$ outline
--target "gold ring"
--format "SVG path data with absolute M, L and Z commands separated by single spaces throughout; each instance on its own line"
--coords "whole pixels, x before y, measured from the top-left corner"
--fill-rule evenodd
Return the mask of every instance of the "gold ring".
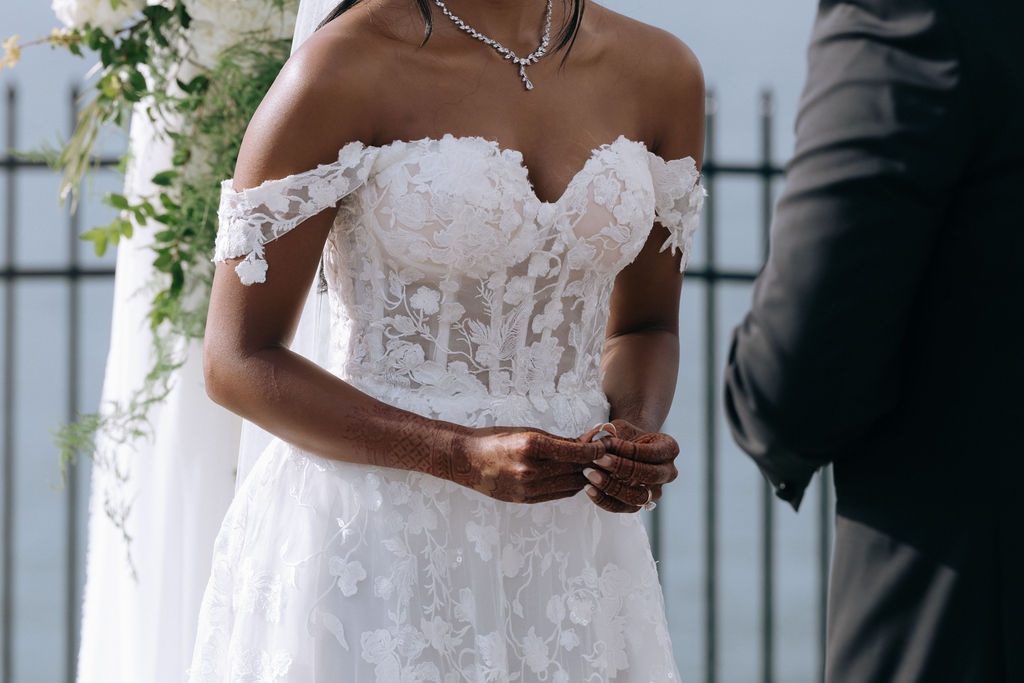
M 608 422 L 604 423 L 600 426 L 600 430 L 607 432 L 612 436 L 617 438 L 617 429 L 612 423 Z
M 647 491 L 648 495 L 647 499 L 643 505 L 641 506 L 643 510 L 649 511 L 653 510 L 657 505 L 657 503 L 653 501 L 653 493 L 652 489 L 648 486 L 644 484 L 644 487 Z

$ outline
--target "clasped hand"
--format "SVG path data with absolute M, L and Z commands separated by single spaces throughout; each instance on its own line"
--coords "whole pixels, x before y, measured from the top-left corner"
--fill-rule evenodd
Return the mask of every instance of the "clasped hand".
M 450 479 L 503 502 L 535 503 L 573 496 L 589 484 L 586 492 L 598 506 L 611 512 L 636 512 L 647 502 L 661 498 L 663 485 L 674 480 L 678 473 L 673 461 L 678 454 L 678 445 L 672 437 L 662 433 L 646 433 L 625 420 L 613 420 L 615 434 L 591 441 L 601 427 L 596 427 L 576 439 L 555 436 L 535 429 L 498 427 L 478 429 L 453 455 Z

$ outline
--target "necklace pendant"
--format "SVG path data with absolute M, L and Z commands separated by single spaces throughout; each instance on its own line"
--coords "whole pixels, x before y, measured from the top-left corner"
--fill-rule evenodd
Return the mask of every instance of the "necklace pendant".
M 532 83 L 528 77 L 525 70 L 525 64 L 520 63 L 519 68 L 519 74 L 523 82 L 525 87 L 528 91 L 533 89 L 534 87 Z
M 552 12 L 552 0 L 547 0 L 545 13 L 543 33 L 540 44 L 534 52 L 525 57 L 520 57 L 510 50 L 491 38 L 474 29 L 457 16 L 452 13 L 443 0 L 434 0 L 434 2 L 451 21 L 461 30 L 473 38 L 482 42 L 497 51 L 506 61 L 511 61 L 519 67 L 519 74 L 527 91 L 534 90 L 534 85 L 526 75 L 525 66 L 537 63 L 540 58 L 546 55 L 550 40 L 550 32 Z

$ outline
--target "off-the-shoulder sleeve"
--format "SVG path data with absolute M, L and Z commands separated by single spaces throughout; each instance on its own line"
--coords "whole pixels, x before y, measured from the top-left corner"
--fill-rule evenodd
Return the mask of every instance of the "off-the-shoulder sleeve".
M 304 221 L 337 204 L 343 198 L 366 182 L 378 149 L 366 147 L 361 142 L 351 142 L 340 150 L 337 161 L 297 174 L 276 180 L 269 180 L 256 187 L 235 192 L 230 179 L 223 182 L 219 210 L 219 225 L 213 261 L 220 262 L 245 256 L 235 269 L 242 283 L 248 285 L 266 281 L 267 263 L 264 256 L 265 245 L 288 232 Z
M 685 269 L 688 263 L 694 235 L 698 227 L 706 193 L 705 189 L 700 183 L 700 174 L 692 157 L 667 161 L 652 153 L 650 157 L 650 165 L 654 187 L 656 220 L 668 230 L 669 236 L 661 247 L 660 251 L 670 250 L 674 255 L 677 251 L 681 254 L 680 267 L 681 272 Z

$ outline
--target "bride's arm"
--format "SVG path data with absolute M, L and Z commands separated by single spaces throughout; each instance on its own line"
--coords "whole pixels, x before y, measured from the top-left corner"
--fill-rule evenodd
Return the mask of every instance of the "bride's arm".
M 419 416 L 377 401 L 288 349 L 335 213 L 330 208 L 265 246 L 265 258 L 269 266 L 265 283 L 242 285 L 232 263 L 218 264 L 214 278 L 204 348 L 204 369 L 207 391 L 212 399 L 297 447 L 328 458 L 418 471 L 451 480 L 502 500 L 533 502 L 572 495 L 583 487 L 582 467 L 605 452 L 602 444 L 581 444 L 533 430 L 492 429 L 476 430 Z M 320 56 L 315 38 L 286 67 L 252 121 L 243 142 L 234 180 L 236 191 L 256 186 L 266 180 L 281 178 L 335 159 L 339 148 L 348 140 L 372 138 L 360 122 L 374 119 L 359 110 L 360 91 L 373 76 L 358 68 L 341 90 L 325 63 L 336 63 L 337 47 Z M 337 92 L 347 93 L 342 102 Z
M 637 259 L 620 273 L 615 282 L 602 362 L 603 389 L 611 405 L 610 415 L 624 439 L 609 441 L 609 447 L 619 455 L 607 455 L 599 463 L 603 469 L 589 475 L 597 490 L 589 491 L 601 507 L 616 511 L 635 511 L 647 498 L 647 489 L 635 484 L 649 485 L 655 499 L 661 496 L 661 485 L 674 479 L 677 473 L 673 462 L 679 448 L 668 435 L 656 435 L 667 416 L 675 390 L 679 358 L 678 314 L 682 279 L 678 254 L 659 251 L 667 236 L 665 228 L 656 224 Z M 649 68 L 659 86 L 646 98 L 652 129 L 657 130 L 656 151 L 665 160 L 693 157 L 700 169 L 704 137 L 704 84 L 699 62 L 685 46 L 671 37 L 665 47 L 656 51 L 658 62 Z

